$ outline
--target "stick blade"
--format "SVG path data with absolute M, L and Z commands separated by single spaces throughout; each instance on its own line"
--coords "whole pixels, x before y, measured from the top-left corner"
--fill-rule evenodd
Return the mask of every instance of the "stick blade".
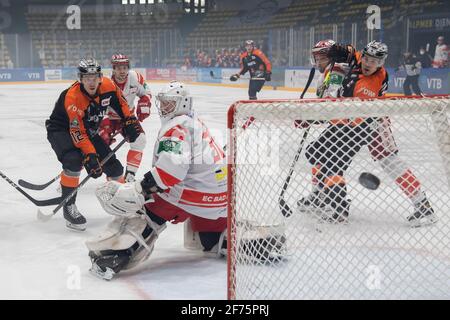
M 37 215 L 37 219 L 42 222 L 46 222 L 50 220 L 53 216 L 53 212 L 51 213 L 45 213 L 43 209 L 39 208 L 38 207 Z
M 283 216 L 286 217 L 286 218 L 291 216 L 293 212 L 292 211 L 283 198 L 280 198 L 279 201 L 279 207 Z

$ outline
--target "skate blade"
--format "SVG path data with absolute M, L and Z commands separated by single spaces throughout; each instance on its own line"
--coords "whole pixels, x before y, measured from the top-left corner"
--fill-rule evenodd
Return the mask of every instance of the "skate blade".
M 411 228 L 418 228 L 423 227 L 430 226 L 436 223 L 439 219 L 435 216 L 431 217 L 425 217 L 421 219 L 410 222 L 409 223 Z
M 109 281 L 114 277 L 115 273 L 112 269 L 108 268 L 106 268 L 106 271 L 102 271 L 100 267 L 99 267 L 95 264 L 93 264 L 91 268 L 90 270 L 89 268 L 90 273 L 97 277 L 106 281 Z
M 66 226 L 69 230 L 78 231 L 76 232 L 81 232 L 86 230 L 86 224 L 73 224 L 67 221 L 66 222 Z

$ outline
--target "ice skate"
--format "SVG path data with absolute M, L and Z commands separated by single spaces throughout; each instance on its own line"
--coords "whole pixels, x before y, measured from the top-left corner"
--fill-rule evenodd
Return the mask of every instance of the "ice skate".
M 66 220 L 66 224 L 67 228 L 78 231 L 84 231 L 86 228 L 86 221 L 85 217 L 81 214 L 75 204 L 69 204 L 71 205 L 66 205 L 65 204 L 63 212 L 64 211 L 63 215 Z

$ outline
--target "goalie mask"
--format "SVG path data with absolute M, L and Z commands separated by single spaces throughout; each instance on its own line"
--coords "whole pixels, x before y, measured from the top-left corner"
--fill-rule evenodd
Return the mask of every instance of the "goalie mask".
M 171 81 L 166 88 L 161 91 L 156 97 L 156 104 L 161 118 L 167 120 L 171 119 L 176 116 L 183 115 L 187 115 L 191 113 L 192 109 L 192 98 L 189 93 L 184 84 L 180 82 L 176 81 Z

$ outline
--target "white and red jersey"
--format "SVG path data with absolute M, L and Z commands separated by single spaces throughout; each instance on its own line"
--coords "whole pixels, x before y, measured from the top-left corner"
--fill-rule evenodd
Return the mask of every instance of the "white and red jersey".
M 135 115 L 135 101 L 136 97 L 140 98 L 147 95 L 150 100 L 152 98 L 150 90 L 145 82 L 144 78 L 141 74 L 134 70 L 129 70 L 129 72 L 126 81 L 123 83 L 118 83 L 114 76 L 111 78 L 115 83 L 122 91 L 125 98 L 130 108 L 131 113 Z M 108 109 L 108 117 L 112 120 L 116 120 L 121 118 L 111 109 Z
M 205 124 L 195 115 L 195 114 L 178 116 L 162 124 L 154 149 L 153 166 L 151 172 L 156 182 L 165 192 L 160 193 L 161 198 L 191 214 L 205 218 L 214 220 L 221 217 L 226 217 L 227 211 L 227 170 L 224 153 L 221 147 L 216 144 Z
M 335 63 L 332 70 L 330 72 L 331 64 L 326 67 L 324 72 L 319 75 L 317 82 L 317 89 L 316 93 L 317 97 L 322 98 L 335 98 L 339 96 L 339 92 L 342 86 L 342 82 L 349 70 L 348 64 L 344 63 Z

